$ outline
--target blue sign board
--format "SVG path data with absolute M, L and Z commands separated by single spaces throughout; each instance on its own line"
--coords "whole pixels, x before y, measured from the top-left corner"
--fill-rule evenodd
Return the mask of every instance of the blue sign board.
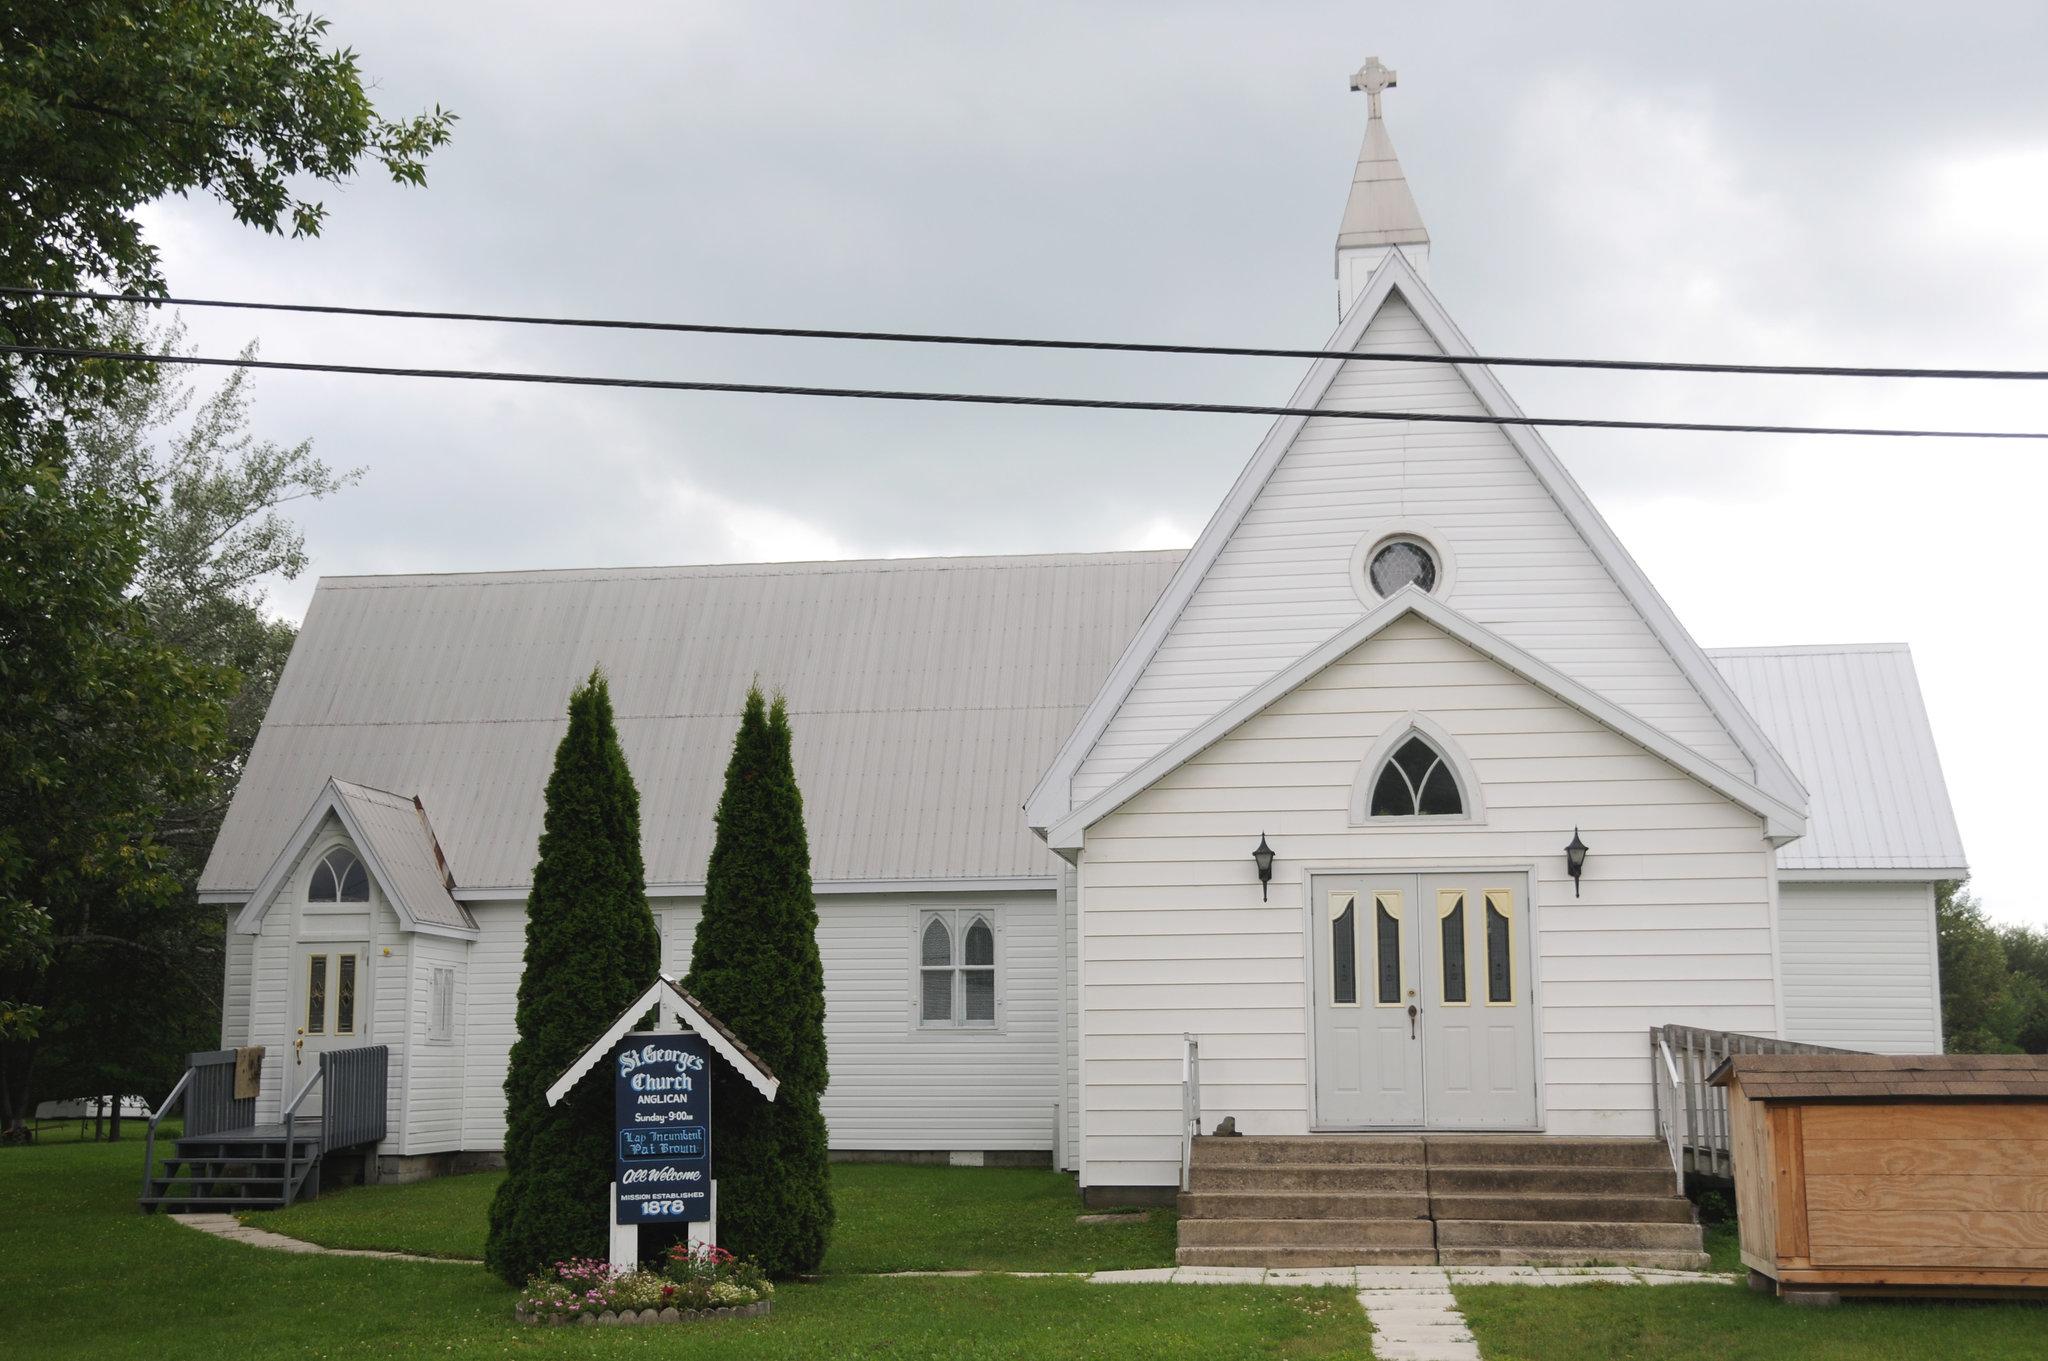
M 710 1127 L 711 1123 L 710 1046 L 701 1036 L 690 1034 L 629 1035 L 615 1056 L 616 1127 L 615 1178 L 618 1188 L 617 1222 L 624 1224 L 701 1222 L 711 1219 Z

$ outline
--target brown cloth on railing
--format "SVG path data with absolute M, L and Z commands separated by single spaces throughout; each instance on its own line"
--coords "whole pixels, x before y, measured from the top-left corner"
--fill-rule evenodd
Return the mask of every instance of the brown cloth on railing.
M 254 1099 L 259 1093 L 262 1064 L 265 1050 L 263 1046 L 237 1047 L 236 1054 L 234 1089 L 234 1100 Z

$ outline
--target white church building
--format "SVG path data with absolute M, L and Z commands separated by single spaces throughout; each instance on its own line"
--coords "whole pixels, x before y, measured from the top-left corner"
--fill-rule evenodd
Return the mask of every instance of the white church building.
M 826 978 L 831 1143 L 841 1153 L 1051 1162 L 1096 1188 L 1170 1187 L 1180 1180 L 1184 1035 L 1199 1036 L 1203 1110 L 1255 1136 L 1382 1130 L 1653 1134 L 1650 1028 L 1668 1023 L 1888 1052 L 1941 1050 L 1933 885 L 1967 871 L 1909 652 L 1899 643 L 1702 650 L 1539 434 L 1528 427 L 1296 416 L 1276 420 L 1190 551 L 323 578 L 200 885 L 228 914 L 222 1045 L 266 1047 L 258 1120 L 272 1120 L 323 1047 L 389 1046 L 387 1175 L 443 1170 L 502 1148 L 505 1075 L 546 780 L 574 685 L 602 665 L 641 796 L 648 886 L 669 975 L 687 970 L 724 765 L 750 681 L 786 695 L 806 806 Z M 1373 108 L 1335 253 L 1343 320 L 1288 404 L 1305 410 L 1520 414 L 1487 367 L 1374 360 L 1375 353 L 1477 354 L 1428 287 L 1429 241 L 1370 90 Z

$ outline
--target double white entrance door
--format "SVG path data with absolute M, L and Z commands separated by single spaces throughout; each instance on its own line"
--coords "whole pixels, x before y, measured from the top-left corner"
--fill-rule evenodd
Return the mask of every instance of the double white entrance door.
M 1467 1129 L 1534 1127 L 1536 1112 L 1527 874 L 1454 870 L 1430 874 L 1340 874 L 1311 876 L 1315 1128 L 1331 1130 L 1381 1127 Z

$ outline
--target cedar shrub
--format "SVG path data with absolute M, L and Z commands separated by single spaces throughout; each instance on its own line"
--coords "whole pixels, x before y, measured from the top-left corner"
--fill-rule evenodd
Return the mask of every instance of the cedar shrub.
M 507 1097 L 506 1176 L 491 1206 L 486 1251 L 488 1268 L 514 1286 L 564 1258 L 608 1256 L 609 1190 L 613 1170 L 614 1098 L 609 1065 L 597 1065 L 554 1107 L 547 1105 L 545 1089 L 657 978 L 660 940 L 645 895 L 638 797 L 618 738 L 606 679 L 596 670 L 569 701 L 569 719 L 546 790 L 545 820 L 529 903 L 524 968 L 518 991 L 517 1030 L 504 1089 Z
M 780 1277 L 817 1269 L 825 1254 L 834 1217 L 830 1193 L 827 1128 L 818 1102 L 828 1083 L 823 980 L 802 803 L 793 767 L 790 729 L 782 697 L 769 706 L 755 687 L 749 691 L 716 816 L 717 829 L 686 988 L 765 1062 L 781 1082 L 775 1101 L 764 1101 L 728 1064 L 713 1065 L 714 1175 L 718 1182 L 719 1244 Z

